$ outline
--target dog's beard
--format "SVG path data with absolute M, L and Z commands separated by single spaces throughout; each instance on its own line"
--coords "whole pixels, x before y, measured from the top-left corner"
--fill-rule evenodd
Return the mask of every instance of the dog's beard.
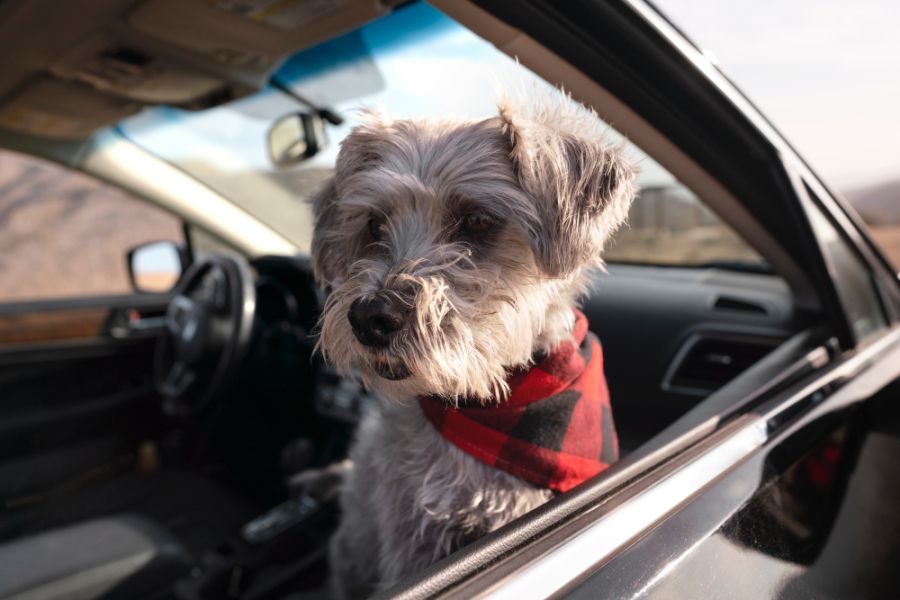
M 569 290 L 573 282 L 542 281 L 536 271 L 505 273 L 475 267 L 466 252 L 444 247 L 439 254 L 407 262 L 400 271 L 385 275 L 386 267 L 373 259 L 361 259 L 351 267 L 349 277 L 331 291 L 322 315 L 319 348 L 330 363 L 346 374 L 358 373 L 366 386 L 390 400 L 402 401 L 418 395 L 438 395 L 453 403 L 462 398 L 476 398 L 485 401 L 504 398 L 509 390 L 506 381 L 508 368 L 528 364 L 536 348 L 542 344 L 555 344 L 571 330 L 571 294 L 561 294 L 561 283 Z M 346 316 L 354 299 L 378 290 L 382 277 L 387 289 L 402 287 L 411 292 L 411 319 L 404 329 L 396 333 L 385 348 L 369 348 L 359 343 Z M 549 310 L 558 303 L 560 311 Z

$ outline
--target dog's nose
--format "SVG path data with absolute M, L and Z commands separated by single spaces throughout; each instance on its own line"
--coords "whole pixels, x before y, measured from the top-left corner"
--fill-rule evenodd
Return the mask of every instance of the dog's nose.
M 348 318 L 354 334 L 360 343 L 372 347 L 384 347 L 388 345 L 392 336 L 403 328 L 410 311 L 404 303 L 388 295 L 378 294 L 377 295 L 358 298 L 352 302 L 348 314 Z

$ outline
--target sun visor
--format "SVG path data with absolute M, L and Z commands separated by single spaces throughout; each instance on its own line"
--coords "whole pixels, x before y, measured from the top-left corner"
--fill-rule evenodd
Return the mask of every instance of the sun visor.
M 73 140 L 86 138 L 99 128 L 112 124 L 139 111 L 143 107 L 141 103 L 101 93 L 86 84 L 60 81 L 49 77 L 43 77 L 32 81 L 0 105 L 0 127 L 24 133 L 57 139 Z
M 184 67 L 161 58 L 153 53 L 116 39 L 110 33 L 94 36 L 72 48 L 61 56 L 50 68 L 51 73 L 60 79 L 85 83 L 102 92 L 145 103 L 160 104 L 182 104 L 221 92 L 227 85 L 222 79 Z
M 133 28 L 185 49 L 201 54 L 224 66 L 263 71 L 271 70 L 287 55 L 348 31 L 387 12 L 392 2 L 379 2 L 372 0 L 145 0 L 128 15 L 128 22 Z

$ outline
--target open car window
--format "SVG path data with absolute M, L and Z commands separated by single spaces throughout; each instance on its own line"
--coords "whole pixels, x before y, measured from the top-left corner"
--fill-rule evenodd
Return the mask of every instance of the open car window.
M 0 305 L 69 300 L 81 298 L 130 295 L 135 293 L 129 278 L 127 263 L 128 252 L 138 246 L 162 240 L 183 246 L 185 238 L 180 219 L 158 207 L 135 198 L 118 188 L 49 161 L 8 151 L 0 151 L 0 295 Z
M 391 117 L 453 117 L 486 118 L 495 114 L 502 90 L 523 90 L 548 84 L 489 43 L 429 5 L 418 4 L 400 10 L 341 37 L 295 55 L 277 72 L 277 78 L 306 100 L 337 112 L 345 119 L 343 125 L 327 127 L 328 146 L 316 156 L 292 168 L 278 169 L 271 164 L 266 144 L 267 130 L 279 116 L 305 108 L 275 89 L 225 106 L 197 113 L 171 109 L 153 109 L 124 122 L 120 128 L 131 139 L 203 181 L 307 251 L 311 234 L 311 216 L 306 201 L 332 173 L 341 139 L 363 118 L 359 109 L 375 110 Z M 624 140 L 612 124 L 607 133 L 610 143 L 625 143 L 632 160 L 638 165 L 640 194 L 631 211 L 630 224 L 618 234 L 605 256 L 609 262 L 678 266 L 713 266 L 765 271 L 769 269 L 761 257 L 713 214 L 695 195 L 642 150 Z
M 692 192 L 646 156 L 641 164 L 660 172 L 657 181 L 644 181 L 631 208 L 627 225 L 617 233 L 604 255 L 606 262 L 688 267 L 715 267 L 767 272 L 769 268 L 762 257 L 721 220 Z

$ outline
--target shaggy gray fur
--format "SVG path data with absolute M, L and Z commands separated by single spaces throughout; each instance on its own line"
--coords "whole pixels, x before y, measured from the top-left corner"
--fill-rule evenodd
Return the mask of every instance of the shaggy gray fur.
M 464 397 L 501 403 L 508 392 L 506 369 L 529 364 L 535 351 L 548 351 L 572 334 L 573 309 L 591 270 L 603 266 L 599 255 L 607 239 L 624 220 L 634 193 L 634 169 L 623 159 L 620 149 L 605 145 L 599 119 L 561 96 L 520 108 L 502 105 L 499 116 L 475 122 L 444 120 L 390 121 L 373 113 L 344 140 L 333 179 L 314 201 L 313 263 L 318 282 L 330 291 L 321 320 L 320 350 L 333 365 L 347 372 L 357 368 L 366 383 L 385 400 L 361 425 L 351 456 L 353 465 L 342 494 L 343 520 L 330 548 L 335 590 L 338 597 L 357 598 L 390 584 L 545 502 L 552 494 L 480 463 L 444 440 L 424 418 L 414 398 L 421 394 L 438 394 L 452 404 Z M 355 299 L 384 293 L 407 306 L 409 321 L 383 348 L 366 347 L 356 339 L 347 314 Z M 488 225 L 475 235 L 465 227 L 472 218 Z
M 425 419 L 419 408 L 385 402 L 362 422 L 351 455 L 353 466 L 346 481 L 342 504 L 344 516 L 330 548 L 333 582 L 336 597 L 364 598 L 379 588 L 391 585 L 403 576 L 419 570 L 486 533 L 495 529 L 542 504 L 553 495 L 549 490 L 538 489 L 512 476 L 481 463 L 446 441 Z

